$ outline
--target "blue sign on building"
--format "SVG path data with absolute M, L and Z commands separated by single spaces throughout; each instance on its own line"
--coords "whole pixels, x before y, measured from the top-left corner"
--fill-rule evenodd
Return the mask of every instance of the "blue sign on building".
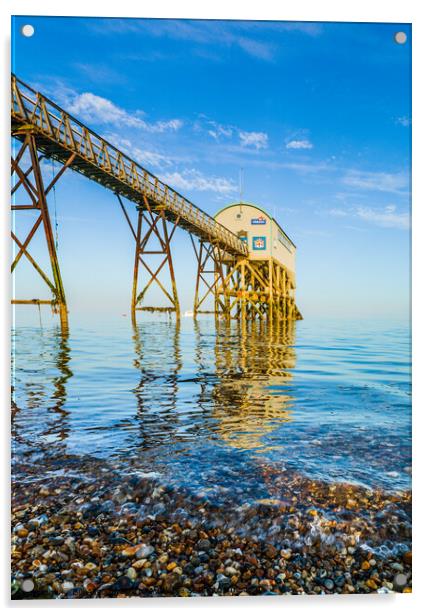
M 251 220 L 251 224 L 254 225 L 265 225 L 267 221 L 265 220 L 267 219 L 262 216 L 257 217 L 259 218 L 252 218 Z
M 254 236 L 252 242 L 252 246 L 253 250 L 265 250 L 266 248 L 266 237 L 264 236 Z

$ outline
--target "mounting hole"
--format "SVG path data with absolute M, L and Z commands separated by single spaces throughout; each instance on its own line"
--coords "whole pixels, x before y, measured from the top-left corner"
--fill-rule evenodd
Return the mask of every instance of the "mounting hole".
M 24 592 L 31 592 L 34 588 L 34 583 L 32 579 L 27 578 L 22 581 L 21 587 Z
M 32 25 L 28 24 L 27 24 L 23 26 L 22 25 L 21 31 L 22 35 L 26 37 L 32 37 L 34 34 L 35 29 L 34 28 Z
M 405 32 L 401 31 L 397 32 L 396 31 L 394 38 L 396 43 L 401 44 L 405 44 L 407 40 L 407 36 Z

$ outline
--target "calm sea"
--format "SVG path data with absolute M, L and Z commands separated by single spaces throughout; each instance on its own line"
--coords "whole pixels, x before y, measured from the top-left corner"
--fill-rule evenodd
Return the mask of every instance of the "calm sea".
M 257 468 L 267 462 L 283 469 L 291 468 L 304 475 L 333 482 L 347 482 L 394 491 L 411 488 L 411 388 L 409 324 L 398 322 L 305 320 L 289 327 L 254 326 L 245 330 L 236 324 L 216 326 L 213 317 L 197 320 L 183 318 L 179 324 L 167 317 L 147 317 L 133 327 L 127 318 L 88 324 L 71 323 L 69 336 L 62 336 L 58 327 L 18 327 L 13 333 L 14 416 L 13 421 L 13 455 L 16 462 L 35 453 L 57 455 L 67 472 L 67 455 L 89 454 L 126 468 L 132 463 L 134 470 L 214 497 L 227 493 L 252 498 L 265 498 L 269 490 Z

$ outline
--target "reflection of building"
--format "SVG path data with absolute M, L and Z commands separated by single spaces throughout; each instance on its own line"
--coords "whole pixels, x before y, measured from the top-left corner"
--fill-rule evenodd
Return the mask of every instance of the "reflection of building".
M 290 410 L 292 399 L 285 389 L 292 377 L 289 371 L 295 367 L 294 334 L 294 322 L 269 323 L 262 321 L 229 325 L 225 321 L 218 323 L 215 341 L 215 355 L 216 377 L 211 393 L 213 408 L 213 414 L 217 421 L 217 431 L 222 440 L 230 446 L 241 449 L 251 449 L 264 447 L 263 437 L 270 433 L 281 423 L 291 421 Z

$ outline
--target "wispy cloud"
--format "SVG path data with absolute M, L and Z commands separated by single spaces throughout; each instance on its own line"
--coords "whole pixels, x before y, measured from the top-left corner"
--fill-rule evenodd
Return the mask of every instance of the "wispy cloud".
M 168 155 L 152 149 L 144 149 L 136 146 L 128 139 L 114 133 L 108 133 L 104 135 L 107 140 L 123 152 L 128 155 L 134 160 L 139 163 L 150 168 L 152 167 L 161 168 L 172 165 L 180 159 L 174 156 Z
M 209 119 L 202 113 L 194 125 L 195 131 L 207 133 L 213 139 L 218 142 L 229 142 L 229 148 L 243 151 L 241 152 L 262 150 L 268 148 L 269 142 L 269 138 L 267 133 L 262 131 L 248 131 L 231 124 L 222 124 L 216 121 Z
M 248 55 L 263 61 L 272 61 L 280 46 L 261 38 L 262 33 L 295 33 L 313 37 L 318 36 L 322 31 L 322 24 L 299 22 L 270 22 L 203 20 L 183 20 L 167 19 L 163 20 L 143 19 L 105 19 L 87 22 L 88 27 L 100 34 L 107 35 L 111 33 L 120 34 L 139 34 L 143 33 L 155 37 L 165 37 L 177 40 L 185 40 L 200 46 L 227 47 L 239 49 Z
M 114 84 L 121 84 L 126 83 L 127 79 L 124 72 L 121 73 L 110 66 L 102 63 L 89 63 L 81 62 L 72 64 L 74 69 L 88 78 L 91 82 L 100 83 L 104 83 L 108 82 Z
M 396 193 L 403 192 L 408 188 L 409 180 L 409 176 L 405 173 L 368 172 L 351 169 L 346 172 L 342 180 L 343 184 L 357 189 L 364 190 L 388 192 Z
M 289 149 L 299 150 L 302 149 L 308 150 L 313 148 L 314 147 L 312 143 L 307 139 L 295 139 L 286 142 L 286 148 Z
M 409 127 L 411 124 L 411 118 L 407 116 L 400 116 L 402 117 L 398 117 L 395 119 L 395 123 L 405 127 Z
M 375 224 L 379 226 L 403 229 L 409 229 L 410 225 L 410 217 L 409 212 L 397 212 L 397 209 L 395 205 L 388 205 L 383 210 L 379 210 L 368 207 L 358 207 L 356 213 L 357 217 L 361 219 Z
M 348 211 L 345 210 L 340 208 L 331 208 L 328 212 L 328 213 L 330 216 L 339 217 L 344 217 L 348 216 Z
M 209 126 L 208 134 L 213 138 L 217 140 L 224 137 L 229 138 L 233 136 L 233 134 L 237 129 L 236 127 L 229 125 L 223 125 L 217 122 L 212 120 L 208 120 L 207 123 Z
M 226 195 L 236 193 L 238 188 L 237 184 L 230 179 L 223 177 L 211 176 L 207 176 L 195 169 L 187 169 L 181 172 L 177 171 L 163 175 L 163 180 L 168 184 L 180 190 L 209 191 Z
M 253 131 L 249 132 L 244 131 L 240 131 L 239 134 L 240 144 L 245 147 L 249 147 L 257 149 L 264 149 L 268 147 L 268 135 L 263 132 L 257 132 Z
M 409 211 L 405 211 L 399 212 L 396 205 L 391 204 L 381 208 L 363 206 L 359 206 L 347 209 L 345 208 L 331 208 L 327 213 L 331 216 L 341 218 L 347 218 L 358 219 L 375 225 L 381 227 L 401 229 L 409 229 L 410 225 L 410 216 Z
M 93 124 L 108 124 L 112 126 L 119 127 L 137 128 L 152 133 L 162 133 L 166 131 L 177 131 L 182 127 L 183 123 L 180 119 L 176 119 L 162 120 L 151 123 L 143 118 L 145 112 L 139 111 L 131 113 L 118 106 L 110 100 L 90 92 L 85 92 L 79 94 L 67 89 L 64 93 L 62 104 L 70 113 L 76 116 L 81 120 Z

